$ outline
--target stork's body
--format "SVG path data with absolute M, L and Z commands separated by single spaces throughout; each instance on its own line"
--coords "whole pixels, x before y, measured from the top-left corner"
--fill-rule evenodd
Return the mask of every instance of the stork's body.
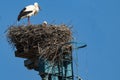
M 39 11 L 40 7 L 39 7 L 38 3 L 35 2 L 34 5 L 29 5 L 22 9 L 18 16 L 17 20 L 19 21 L 21 20 L 19 19 L 28 18 L 28 24 L 30 24 L 30 16 L 36 15 Z

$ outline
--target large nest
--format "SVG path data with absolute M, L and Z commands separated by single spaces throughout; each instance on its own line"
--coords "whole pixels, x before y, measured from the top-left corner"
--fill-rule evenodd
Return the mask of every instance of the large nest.
M 45 27 L 46 26 L 38 25 L 32 25 L 26 26 L 22 25 L 20 26 L 11 26 L 8 30 L 7 35 L 9 43 L 13 45 L 17 49 L 16 53 L 25 54 L 32 54 L 36 56 L 40 56 L 44 58 L 46 58 L 50 60 L 55 56 L 53 55 L 57 55 L 62 51 L 60 50 L 61 46 L 62 46 L 67 43 L 71 41 L 72 38 L 71 31 L 66 25 L 49 25 Z M 71 50 L 71 45 L 69 44 L 64 46 L 64 50 L 72 51 Z M 28 58 L 30 57 L 25 57 Z

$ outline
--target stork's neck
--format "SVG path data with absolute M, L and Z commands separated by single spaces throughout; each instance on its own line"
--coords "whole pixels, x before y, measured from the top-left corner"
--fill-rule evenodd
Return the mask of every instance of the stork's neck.
M 39 6 L 35 5 L 34 5 L 37 11 L 39 11 Z

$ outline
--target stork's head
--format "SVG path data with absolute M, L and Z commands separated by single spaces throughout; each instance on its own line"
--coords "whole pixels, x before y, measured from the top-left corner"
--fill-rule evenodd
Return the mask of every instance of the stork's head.
M 40 10 L 40 7 L 38 3 L 36 2 L 35 1 L 34 6 L 39 8 Z

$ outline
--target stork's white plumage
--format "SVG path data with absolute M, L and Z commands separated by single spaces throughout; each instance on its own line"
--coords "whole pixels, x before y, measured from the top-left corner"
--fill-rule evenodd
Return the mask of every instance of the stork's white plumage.
M 34 5 L 29 5 L 22 9 L 18 16 L 17 20 L 19 21 L 24 18 L 28 18 L 28 24 L 30 24 L 30 16 L 36 15 L 39 11 L 40 8 L 37 2 L 35 2 Z
M 46 27 L 47 25 L 47 21 L 44 21 L 42 24 L 42 26 Z

